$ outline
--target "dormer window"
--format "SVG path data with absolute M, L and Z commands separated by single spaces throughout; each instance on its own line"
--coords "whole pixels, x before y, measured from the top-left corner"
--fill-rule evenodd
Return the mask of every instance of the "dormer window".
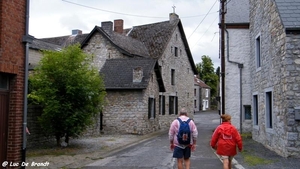
M 137 67 L 133 69 L 133 82 L 141 82 L 143 78 L 143 71 L 142 67 Z

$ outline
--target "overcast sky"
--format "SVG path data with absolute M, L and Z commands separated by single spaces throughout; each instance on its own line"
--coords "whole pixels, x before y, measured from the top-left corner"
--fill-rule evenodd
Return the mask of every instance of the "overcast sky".
M 90 33 L 95 26 L 101 26 L 101 22 L 106 21 L 112 21 L 116 19 L 124 19 L 124 28 L 130 28 L 134 26 L 148 24 L 169 20 L 169 13 L 175 12 L 178 15 L 182 22 L 186 37 L 188 40 L 189 46 L 193 56 L 195 64 L 200 63 L 202 55 L 208 55 L 212 60 L 215 68 L 220 66 L 219 51 L 219 27 L 218 29 L 219 16 L 218 12 L 220 5 L 219 0 L 30 0 L 29 34 L 37 38 L 52 37 L 70 35 L 73 29 L 80 29 L 84 33 Z

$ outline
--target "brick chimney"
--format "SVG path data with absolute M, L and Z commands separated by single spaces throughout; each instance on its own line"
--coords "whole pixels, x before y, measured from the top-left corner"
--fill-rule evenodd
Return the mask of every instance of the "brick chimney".
M 123 33 L 123 20 L 121 19 L 117 19 L 119 20 L 114 20 L 114 31 L 121 34 Z
M 179 20 L 179 16 L 175 13 L 170 13 L 169 16 L 169 20 L 171 24 L 172 22 L 177 20 L 178 18 Z
M 107 22 L 101 22 L 101 26 L 104 31 L 110 36 L 111 36 L 113 29 L 113 22 L 109 21 L 105 21 Z

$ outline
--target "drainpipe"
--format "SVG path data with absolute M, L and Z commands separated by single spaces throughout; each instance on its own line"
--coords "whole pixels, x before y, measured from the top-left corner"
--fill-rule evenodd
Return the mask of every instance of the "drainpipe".
M 25 162 L 26 154 L 26 138 L 27 116 L 27 103 L 28 85 L 28 66 L 29 48 L 29 43 L 32 43 L 33 37 L 28 34 L 29 20 L 29 1 L 31 0 L 26 0 L 26 16 L 25 31 L 25 35 L 24 35 L 22 40 L 25 45 L 25 67 L 24 90 L 24 99 L 23 112 L 23 135 L 22 154 L 22 162 Z M 21 167 L 24 168 L 25 168 L 25 166 Z
M 232 61 L 229 59 L 229 31 L 228 33 L 227 29 L 225 29 L 227 36 L 227 59 L 229 63 L 237 64 L 240 71 L 240 133 L 242 133 L 242 72 L 243 64 L 238 62 Z

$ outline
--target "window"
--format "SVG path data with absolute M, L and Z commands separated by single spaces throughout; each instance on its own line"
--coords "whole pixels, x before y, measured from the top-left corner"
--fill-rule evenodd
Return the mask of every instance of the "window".
M 159 98 L 159 114 L 161 115 L 165 115 L 165 96 L 164 95 L 160 95 Z
M 148 102 L 148 119 L 155 119 L 155 98 L 153 98 L 149 97 Z
M 208 92 L 209 92 L 207 88 L 206 91 L 205 96 L 208 97 Z
M 173 48 L 175 49 L 175 55 L 177 58 L 178 54 L 178 48 L 177 47 Z
M 251 106 L 249 105 L 244 105 L 244 116 L 245 120 L 251 120 L 252 119 L 251 110 Z
M 194 89 L 194 96 L 197 96 L 197 89 Z
M 194 100 L 194 108 L 197 108 L 197 100 Z
M 261 66 L 261 41 L 260 36 L 257 36 L 255 41 L 255 45 L 256 53 L 255 52 L 256 58 L 256 68 L 260 68 Z
M 254 122 L 253 120 L 254 124 L 254 125 L 258 125 L 258 95 L 253 95 L 253 104 L 254 118 Z
M 169 96 L 169 114 L 178 114 L 178 97 L 176 96 Z
M 272 110 L 273 110 L 272 105 L 272 91 L 267 91 L 266 94 L 266 127 L 269 128 L 273 128 L 272 121 L 273 121 L 272 118 L 272 113 L 273 115 Z
M 175 85 L 175 69 L 171 69 L 171 85 Z
M 3 89 L 8 90 L 8 85 L 9 87 L 8 83 L 9 85 L 9 80 L 8 76 L 4 74 L 0 74 L 0 89 Z

